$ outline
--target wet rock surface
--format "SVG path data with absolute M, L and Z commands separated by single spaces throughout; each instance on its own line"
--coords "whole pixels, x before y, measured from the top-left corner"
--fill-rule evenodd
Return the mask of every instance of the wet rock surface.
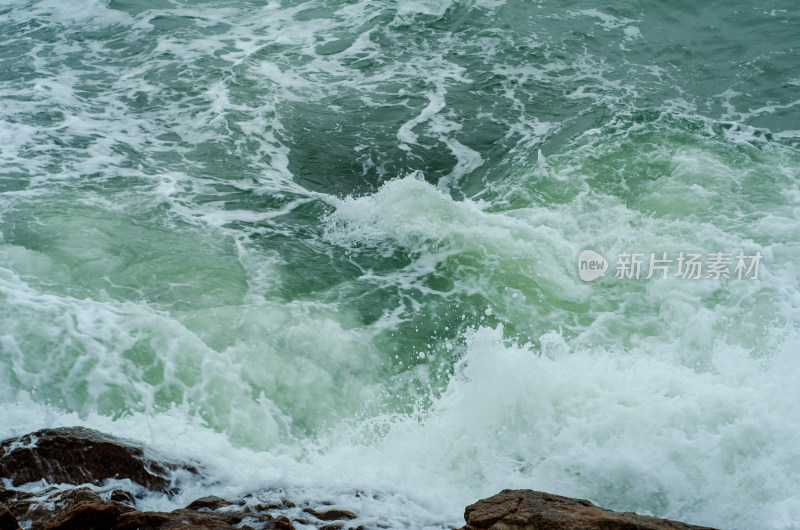
M 118 530 L 196 528 L 261 530 L 266 529 L 293 530 L 298 524 L 325 530 L 351 530 L 392 527 L 381 520 L 360 520 L 356 513 L 328 504 L 317 505 L 289 500 L 279 491 L 251 493 L 238 500 L 206 495 L 189 503 L 184 507 L 167 512 L 137 510 L 137 502 L 145 496 L 155 494 L 176 498 L 177 489 L 170 481 L 171 472 L 179 471 L 202 480 L 198 466 L 154 457 L 139 444 L 85 428 L 63 428 L 42 430 L 0 442 L 0 530 L 112 529 Z M 529 490 L 504 490 L 498 494 L 468 506 L 465 511 L 466 525 L 460 530 L 590 530 L 714 530 L 703 527 L 625 512 L 616 512 L 598 507 L 588 501 Z M 133 492 L 115 486 L 126 479 L 133 485 Z M 40 482 L 41 486 L 29 487 L 31 482 Z
M 88 487 L 76 487 L 63 490 L 54 487 L 39 496 L 12 489 L 0 489 L 0 530 L 17 530 L 22 525 L 33 530 L 102 529 L 122 530 L 190 528 L 276 530 L 295 530 L 295 523 L 308 525 L 327 530 L 340 529 L 363 529 L 368 528 L 353 521 L 357 516 L 351 512 L 335 509 L 289 507 L 285 504 L 265 504 L 249 503 L 244 499 L 228 500 L 217 497 L 202 497 L 190 503 L 186 507 L 167 512 L 155 511 L 139 511 L 129 504 L 104 497 L 118 496 L 120 489 L 100 494 Z M 285 515 L 287 510 L 295 517 Z
M 16 519 L 11 512 L 8 506 L 4 505 L 0 505 L 0 530 L 16 530 L 20 528 Z
M 191 464 L 172 462 L 149 457 L 141 445 L 97 431 L 81 427 L 65 428 L 45 429 L 0 442 L 0 477 L 10 479 L 13 487 L 44 479 L 50 484 L 65 483 L 78 485 L 89 483 L 97 485 L 110 478 L 128 479 L 150 490 L 167 492 L 170 487 L 166 477 L 170 471 L 181 468 L 196 474 L 198 469 Z
M 461 530 L 476 530 L 480 529 L 497 530 L 687 530 L 714 530 L 707 527 L 696 526 L 680 522 L 640 515 L 632 512 L 617 512 L 598 507 L 586 500 L 566 497 L 530 490 L 504 490 L 498 494 L 470 505 L 465 510 L 464 518 L 467 523 Z

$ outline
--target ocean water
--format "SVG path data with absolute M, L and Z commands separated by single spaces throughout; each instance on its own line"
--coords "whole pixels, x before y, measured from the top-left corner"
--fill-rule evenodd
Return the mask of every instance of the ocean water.
M 800 529 L 800 8 L 791 0 L 757 2 L 473 0 L 4 0 L 0 5 L 0 437 L 61 425 L 84 425 L 143 441 L 155 450 L 204 463 L 205 480 L 186 483 L 178 498 L 147 497 L 143 507 L 166 509 L 203 494 L 235 496 L 263 489 L 355 510 L 366 527 L 445 528 L 462 525 L 463 506 L 506 488 L 530 488 L 589 499 L 604 506 L 730 529 Z M 677 276 L 679 254 L 730 255 L 730 278 Z M 607 275 L 586 283 L 579 278 L 578 255 L 589 248 L 609 260 Z M 624 253 L 644 256 L 640 278 L 616 277 Z M 672 259 L 667 277 L 647 277 L 651 253 Z M 740 279 L 734 270 L 739 252 L 762 260 Z

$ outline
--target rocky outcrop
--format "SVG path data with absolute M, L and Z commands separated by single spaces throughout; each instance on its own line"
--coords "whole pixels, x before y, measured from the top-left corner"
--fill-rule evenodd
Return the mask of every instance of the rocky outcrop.
M 315 527 L 321 530 L 365 529 L 355 521 L 356 514 L 343 510 L 319 507 L 299 507 L 287 500 L 268 504 L 256 502 L 254 497 L 232 500 L 212 496 L 199 498 L 182 508 L 167 512 L 137 511 L 133 497 L 119 489 L 102 495 L 88 487 L 64 489 L 53 487 L 39 495 L 12 489 L 0 489 L 0 530 L 19 530 L 20 524 L 33 530 L 105 529 L 114 530 L 165 529 L 204 529 L 294 530 L 294 523 Z
M 202 480 L 198 467 L 190 464 L 152 457 L 141 445 L 86 428 L 63 428 L 42 430 L 0 442 L 0 483 L 13 486 L 7 490 L 0 486 L 0 530 L 18 530 L 20 526 L 34 530 L 101 529 L 127 530 L 146 529 L 197 529 L 206 528 L 221 529 L 294 530 L 293 521 L 328 530 L 360 527 L 353 520 L 357 515 L 329 507 L 298 505 L 286 499 L 269 503 L 259 502 L 252 494 L 243 499 L 229 500 L 214 496 L 201 497 L 182 508 L 167 512 L 140 511 L 136 509 L 137 499 L 132 492 L 121 489 L 111 490 L 105 481 L 109 479 L 128 479 L 149 491 L 172 495 L 178 493 L 170 480 L 171 471 L 182 470 Z M 34 488 L 35 494 L 14 487 L 45 480 L 42 486 Z M 133 491 L 140 495 L 143 490 L 134 487 Z
M 293 526 L 288 518 L 237 506 L 220 498 L 219 508 L 233 506 L 234 509 L 223 511 L 211 511 L 207 505 L 207 498 L 197 499 L 186 508 L 165 512 L 142 512 L 125 503 L 105 499 L 87 487 L 65 490 L 58 490 L 35 499 L 29 494 L 12 490 L 0 490 L 2 496 L 10 505 L 0 509 L 0 530 L 17 530 L 17 520 L 34 530 L 62 530 L 95 528 L 121 530 L 186 528 L 208 528 L 219 529 L 250 528 L 284 530 L 293 530 Z
M 504 490 L 498 494 L 470 505 L 465 510 L 464 518 L 467 523 L 461 530 L 477 530 L 481 529 L 496 530 L 714 530 L 709 528 L 641 515 L 631 512 L 616 512 L 598 507 L 586 500 L 570 498 L 531 490 Z
M 39 527 L 45 530 L 63 530 L 81 528 L 114 528 L 117 522 L 123 514 L 135 511 L 132 507 L 113 501 L 105 501 L 89 492 L 85 492 L 87 497 L 91 495 L 94 499 L 68 503 L 59 510 L 52 514 L 52 517 L 47 519 L 43 518 L 37 521 L 33 528 Z
M 303 512 L 310 514 L 322 521 L 332 521 L 345 519 L 349 520 L 354 519 L 357 517 L 354 513 L 348 511 L 335 509 L 323 511 L 314 510 L 313 508 L 304 508 Z
M 4 505 L 0 505 L 0 530 L 19 530 L 20 528 L 18 524 L 16 519 L 11 512 L 8 506 Z
M 136 504 L 142 488 L 174 497 L 177 492 L 169 477 L 175 471 L 183 471 L 199 480 L 203 479 L 197 466 L 155 457 L 138 444 L 85 428 L 64 428 L 43 430 L 0 442 L 0 484 L 10 488 L 0 487 L 0 530 L 18 530 L 20 526 L 34 530 L 59 530 L 92 528 L 122 530 L 149 529 L 262 529 L 293 530 L 296 524 L 323 530 L 363 530 L 357 514 L 328 505 L 297 504 L 280 496 L 278 492 L 261 492 L 232 500 L 214 496 L 200 497 L 183 508 L 167 512 L 139 511 Z M 616 512 L 597 507 L 588 501 L 529 490 L 506 490 L 467 507 L 464 516 L 467 524 L 460 530 L 713 530 L 707 528 L 625 512 Z M 106 483 L 107 479 L 127 479 L 139 485 L 127 491 Z M 15 487 L 44 480 L 43 486 L 22 490 Z M 368 527 L 389 528 L 385 523 L 373 521 Z
M 181 468 L 197 474 L 197 468 L 191 465 L 152 459 L 146 455 L 143 446 L 93 430 L 79 427 L 42 430 L 0 442 L 0 477 L 10 479 L 13 487 L 43 479 L 50 483 L 66 483 L 78 485 L 89 483 L 97 485 L 110 478 L 128 479 L 150 490 L 166 492 L 171 488 L 167 478 L 169 471 Z
M 106 502 L 86 487 L 63 490 L 54 489 L 39 497 L 32 494 L 15 490 L 0 489 L 0 497 L 9 509 L 9 515 L 26 526 L 36 529 L 53 528 L 78 528 L 81 521 L 86 521 L 87 528 L 106 528 L 106 522 L 115 520 L 120 514 L 134 509 L 130 506 L 116 502 Z

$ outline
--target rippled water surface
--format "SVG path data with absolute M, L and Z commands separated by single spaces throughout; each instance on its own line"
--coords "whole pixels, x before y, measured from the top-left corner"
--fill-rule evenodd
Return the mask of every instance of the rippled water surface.
M 298 498 L 325 499 L 363 514 L 365 524 L 438 528 L 460 525 L 464 505 L 505 488 L 530 488 L 589 499 L 604 506 L 725 528 L 795 528 L 800 520 L 800 273 L 800 10 L 792 0 L 758 2 L 419 0 L 204 0 L 5 0 L 0 11 L 0 435 L 8 436 L 47 426 L 82 424 L 145 441 L 155 448 L 206 462 L 212 481 L 192 490 L 232 496 L 265 487 L 291 490 Z M 684 278 L 675 275 L 679 253 L 731 254 L 731 278 Z M 592 248 L 611 262 L 607 276 L 585 283 L 578 276 L 578 254 Z M 643 253 L 641 278 L 615 278 L 618 255 Z M 757 278 L 733 274 L 738 254 L 762 256 Z M 646 276 L 651 252 L 673 258 L 667 279 Z

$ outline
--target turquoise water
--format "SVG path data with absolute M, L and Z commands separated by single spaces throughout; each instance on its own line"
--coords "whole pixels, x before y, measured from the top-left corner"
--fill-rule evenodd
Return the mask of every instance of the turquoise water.
M 188 491 L 232 495 L 260 488 L 283 488 L 302 498 L 328 499 L 363 514 L 365 524 L 438 529 L 460 524 L 464 505 L 507 487 L 525 487 L 589 499 L 608 507 L 726 528 L 795 528 L 800 522 L 800 359 L 800 184 L 800 10 L 788 0 L 757 3 L 460 1 L 161 1 L 9 0 L 0 11 L 0 436 L 48 426 L 83 424 L 145 441 L 154 448 L 206 462 L 210 481 Z M 757 278 L 685 278 L 615 279 L 613 271 L 618 254 L 626 253 L 660 253 L 762 255 Z M 591 283 L 578 278 L 578 254 L 591 248 L 608 259 L 612 272 Z

